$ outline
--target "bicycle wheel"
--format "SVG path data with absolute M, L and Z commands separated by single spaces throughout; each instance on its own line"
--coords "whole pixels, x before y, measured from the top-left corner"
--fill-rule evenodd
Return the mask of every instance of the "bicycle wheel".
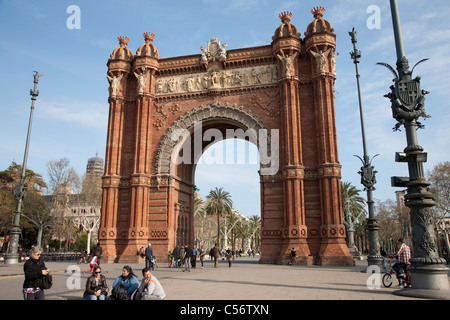
M 392 274 L 390 273 L 386 273 L 383 275 L 382 282 L 385 287 L 388 287 L 392 286 L 393 280 Z

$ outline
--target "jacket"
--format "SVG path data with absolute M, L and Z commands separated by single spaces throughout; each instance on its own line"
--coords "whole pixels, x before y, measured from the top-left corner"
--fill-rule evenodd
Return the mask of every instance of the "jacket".
M 42 269 L 46 269 L 45 264 L 40 257 L 37 261 L 31 257 L 24 263 L 23 269 L 24 271 L 25 279 L 23 284 L 23 288 L 41 288 L 42 282 Z
M 94 293 L 100 289 L 102 294 L 106 295 L 108 291 L 108 287 L 106 282 L 106 278 L 104 275 L 100 275 L 99 280 L 97 285 L 96 279 L 94 275 L 92 275 L 87 279 L 86 284 L 86 288 L 84 294 L 85 295 L 94 295 Z
M 146 285 L 145 282 L 145 278 L 142 279 L 140 287 L 139 287 L 143 293 L 141 294 L 144 295 L 153 295 L 158 297 L 162 299 L 164 299 L 166 295 L 160 283 L 156 277 L 152 275 L 151 276 L 150 280 Z
M 127 295 L 130 296 L 139 286 L 139 281 L 137 277 L 133 275 L 128 279 L 123 279 L 122 275 L 117 278 L 116 279 L 113 284 L 113 289 L 116 285 L 121 284 L 126 288 L 127 288 Z
M 212 254 L 215 258 L 219 258 L 220 256 L 220 250 L 216 245 L 212 250 Z

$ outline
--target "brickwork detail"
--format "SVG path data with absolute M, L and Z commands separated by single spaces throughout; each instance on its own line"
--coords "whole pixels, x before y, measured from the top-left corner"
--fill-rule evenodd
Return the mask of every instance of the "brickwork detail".
M 192 138 L 196 122 L 224 133 L 227 129 L 256 130 L 278 131 L 278 169 L 271 173 L 261 170 L 261 263 L 288 263 L 290 248 L 295 247 L 299 255 L 298 263 L 311 263 L 313 255 L 320 258 L 313 260 L 323 264 L 354 265 L 346 245 L 340 190 L 341 167 L 338 156 L 335 122 L 334 97 L 336 36 L 329 22 L 323 19 L 324 8 L 319 7 L 312 10 L 314 20 L 307 26 L 303 39 L 297 28 L 290 23 L 292 12 L 280 13 L 281 24 L 276 30 L 268 46 L 230 50 L 216 38 L 211 39 L 207 47 L 201 47 L 201 53 L 183 57 L 161 58 L 153 41 L 158 38 L 151 32 L 144 33 L 145 42 L 134 54 L 127 47 L 129 41 L 127 37 L 119 37 L 120 47 L 114 50 L 108 61 L 109 101 L 110 107 L 104 177 L 102 214 L 99 237 L 104 250 L 102 259 L 109 261 L 138 261 L 137 250 L 151 242 L 158 259 L 166 259 L 168 251 L 181 244 L 194 244 L 193 223 L 194 163 L 175 162 L 180 156 L 179 150 L 187 140 L 186 134 Z M 213 142 L 203 140 L 202 150 Z M 257 132 L 253 138 L 258 142 L 260 138 Z

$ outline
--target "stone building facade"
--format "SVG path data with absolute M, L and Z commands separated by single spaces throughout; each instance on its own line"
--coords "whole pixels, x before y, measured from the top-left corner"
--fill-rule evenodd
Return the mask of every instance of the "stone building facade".
M 336 36 L 329 22 L 323 19 L 324 8 L 319 7 L 312 10 L 314 19 L 307 27 L 303 38 L 291 21 L 292 12 L 280 13 L 281 24 L 275 31 L 270 45 L 230 50 L 215 37 L 200 48 L 202 53 L 174 58 L 161 58 L 153 42 L 155 34 L 144 32 L 144 42 L 134 55 L 127 46 L 129 38 L 119 37 L 120 46 L 113 51 L 107 64 L 110 87 L 109 102 L 110 106 L 103 192 L 102 213 L 99 238 L 104 251 L 102 259 L 119 262 L 138 261 L 137 250 L 151 242 L 158 258 L 165 259 L 168 251 L 173 249 L 182 230 L 188 243 L 193 245 L 193 198 L 195 186 L 195 164 L 205 149 L 219 136 L 231 132 L 240 134 L 257 145 L 262 158 L 266 153 L 270 161 L 261 164 L 260 174 L 261 210 L 261 263 L 287 263 L 291 248 L 296 248 L 298 255 L 297 263 L 310 264 L 314 259 L 319 264 L 354 265 L 346 245 L 340 191 L 341 166 L 338 157 L 334 97 Z

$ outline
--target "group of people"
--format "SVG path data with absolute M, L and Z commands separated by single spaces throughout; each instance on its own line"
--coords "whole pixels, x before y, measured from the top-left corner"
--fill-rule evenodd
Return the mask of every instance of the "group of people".
M 194 270 L 196 268 L 197 258 L 200 258 L 201 268 L 202 270 L 204 267 L 204 260 L 206 253 L 204 245 L 199 250 L 195 244 L 192 248 L 188 245 L 183 246 L 176 246 L 172 252 L 168 251 L 168 264 L 169 268 L 176 267 L 174 268 L 180 267 L 184 267 L 183 271 L 191 272 L 191 266 Z
M 106 278 L 102 273 L 102 269 L 100 265 L 102 250 L 99 244 L 92 251 L 90 264 L 91 269 L 84 272 L 88 273 L 93 272 L 86 280 L 85 289 L 82 297 L 86 300 L 163 300 L 166 296 L 163 287 L 157 278 L 153 275 L 147 265 L 142 271 L 143 278 L 140 283 L 130 266 L 124 266 L 122 270 L 122 274 L 115 279 L 110 295 Z M 43 278 L 50 274 L 50 270 L 46 267 L 44 262 L 41 258 L 42 248 L 36 246 L 31 248 L 30 253 L 30 258 L 25 263 L 23 268 L 24 272 L 23 295 L 25 300 L 45 300 L 45 290 Z
M 158 279 L 152 274 L 150 269 L 146 267 L 142 269 L 142 275 L 143 277 L 140 283 L 137 277 L 130 266 L 124 266 L 122 270 L 122 274 L 116 278 L 112 286 L 112 290 L 110 295 L 108 295 L 109 289 L 106 282 L 106 277 L 101 274 L 101 267 L 97 265 L 94 269 L 94 274 L 89 277 L 86 282 L 86 288 L 84 294 L 84 299 L 89 300 L 163 300 L 166 296 L 162 286 Z

